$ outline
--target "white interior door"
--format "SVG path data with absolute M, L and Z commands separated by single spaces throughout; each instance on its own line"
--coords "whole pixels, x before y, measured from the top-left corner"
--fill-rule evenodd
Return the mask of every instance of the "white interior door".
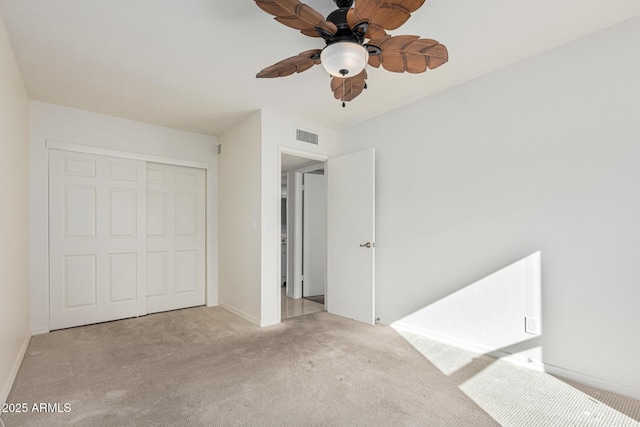
M 51 330 L 142 315 L 146 313 L 146 162 L 125 159 L 55 150 L 49 150 L 50 277 L 50 326 Z
M 205 170 L 162 164 L 148 163 L 147 170 L 147 279 L 148 312 L 152 313 L 202 305 L 205 303 Z
M 321 174 L 304 173 L 303 208 L 303 297 L 325 295 L 326 249 L 327 236 L 326 185 L 325 176 Z
M 328 312 L 370 324 L 375 324 L 375 149 L 371 149 L 333 158 L 328 160 L 325 172 L 327 179 L 327 286 L 326 303 Z

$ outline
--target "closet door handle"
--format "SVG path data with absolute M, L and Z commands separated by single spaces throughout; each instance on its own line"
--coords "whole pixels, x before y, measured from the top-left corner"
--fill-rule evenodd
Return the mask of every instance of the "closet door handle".
M 367 242 L 363 244 L 358 245 L 361 247 L 371 248 L 375 245 L 374 244 L 370 242 Z

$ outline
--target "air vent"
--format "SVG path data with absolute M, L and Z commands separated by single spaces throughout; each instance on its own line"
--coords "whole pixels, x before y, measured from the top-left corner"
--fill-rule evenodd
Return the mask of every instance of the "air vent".
M 222 144 L 218 144 L 217 147 L 217 154 L 220 155 L 222 154 Z
M 299 141 L 305 142 L 313 144 L 318 145 L 318 135 L 313 133 L 298 129 L 296 131 L 296 139 Z

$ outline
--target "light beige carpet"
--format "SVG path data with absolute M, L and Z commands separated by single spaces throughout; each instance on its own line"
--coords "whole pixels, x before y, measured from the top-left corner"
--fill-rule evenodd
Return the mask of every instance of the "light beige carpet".
M 4 414 L 5 427 L 65 425 L 100 426 L 187 426 L 192 425 L 295 426 L 458 425 L 493 426 L 495 422 L 391 328 L 367 326 L 324 313 L 313 314 L 292 319 L 274 327 L 261 329 L 219 308 L 197 308 L 54 332 L 33 338 L 8 402 L 49 402 L 70 403 L 71 413 Z
M 550 375 L 540 370 L 533 369 L 501 359 L 475 353 L 401 330 L 400 334 L 442 372 L 458 384 L 459 389 L 486 411 L 495 420 L 505 426 L 525 426 L 540 427 L 571 426 L 635 427 L 640 425 L 640 401 L 613 393 L 600 390 Z
M 58 403 L 62 409 L 67 402 L 70 407 L 69 413 L 6 413 L 1 416 L 5 426 L 198 426 L 202 425 L 237 426 L 493 426 L 501 425 L 461 389 L 459 381 L 445 374 L 390 327 L 365 325 L 322 312 L 290 319 L 275 327 L 259 328 L 219 308 L 203 307 L 54 332 L 32 338 L 8 403 Z M 527 409 L 515 407 L 507 410 L 515 411 Z

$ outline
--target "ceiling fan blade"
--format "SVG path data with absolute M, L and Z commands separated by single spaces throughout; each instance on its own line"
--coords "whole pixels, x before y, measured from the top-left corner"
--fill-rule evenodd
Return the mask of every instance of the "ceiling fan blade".
M 348 18 L 349 26 L 359 21 L 368 20 L 370 25 L 379 27 L 384 30 L 393 30 L 398 28 L 410 18 L 412 12 L 416 11 L 424 4 L 425 0 L 358 0 Z M 370 38 L 377 38 L 381 35 L 372 33 Z
M 307 70 L 315 65 L 320 64 L 320 57 L 321 49 L 315 49 L 313 50 L 306 51 L 297 55 L 283 60 L 275 64 L 264 69 L 257 74 L 255 78 L 269 78 L 284 77 L 296 73 L 300 73 Z
M 268 13 L 275 16 L 275 20 L 289 27 L 300 30 L 303 34 L 313 37 L 320 37 L 320 35 L 315 28 L 321 28 L 333 35 L 337 32 L 337 27 L 334 23 L 327 21 L 321 14 L 311 7 L 302 3 L 298 0 L 255 0 L 256 4 L 263 10 Z
M 448 61 L 448 52 L 445 46 L 436 41 L 431 39 L 421 39 L 419 36 L 407 35 L 401 36 L 386 36 L 385 38 L 371 41 L 371 43 L 381 48 L 383 53 L 374 56 L 370 56 L 368 62 L 370 66 L 377 68 L 381 65 L 385 69 L 392 72 L 399 72 L 420 73 L 424 72 L 428 69 L 434 69 Z
M 365 88 L 367 76 L 366 70 L 363 70 L 362 72 L 355 76 L 348 78 L 333 77 L 331 81 L 331 89 L 333 92 L 335 98 L 346 102 L 351 101 L 359 95 L 360 95 Z
M 367 32 L 364 35 L 365 38 L 374 39 L 378 39 L 387 36 L 387 34 L 384 28 L 378 24 L 370 22 L 368 19 L 363 18 L 355 8 L 350 8 L 347 14 L 347 20 L 349 27 L 353 29 L 358 25 L 364 22 L 368 22 L 369 24 Z

